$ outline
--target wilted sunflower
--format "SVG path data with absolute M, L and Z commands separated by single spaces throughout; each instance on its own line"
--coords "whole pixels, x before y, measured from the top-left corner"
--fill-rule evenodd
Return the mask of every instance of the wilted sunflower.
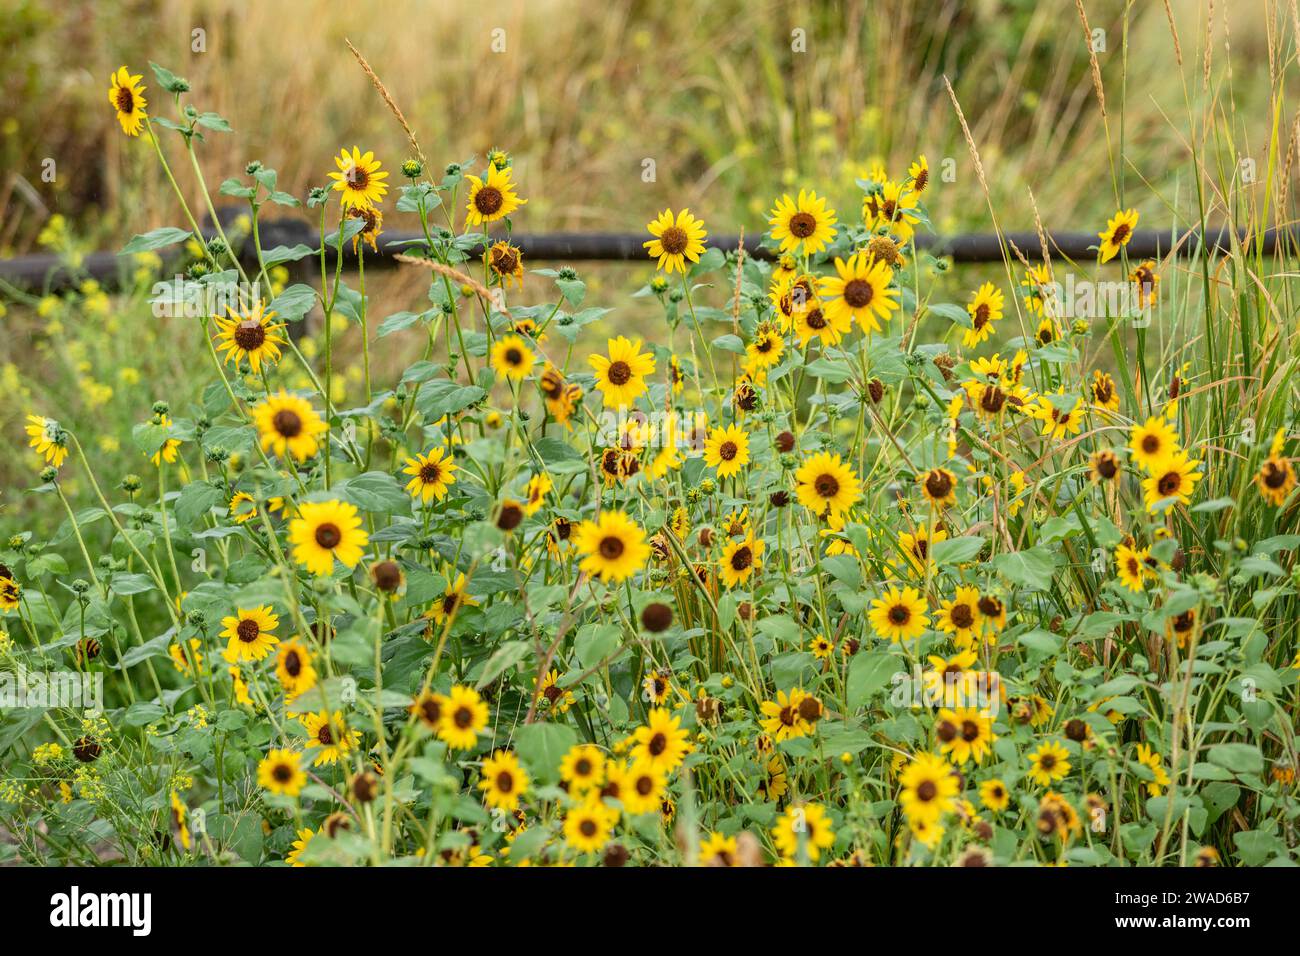
M 1095 369 L 1089 389 L 1090 397 L 1093 405 L 1112 411 L 1118 411 L 1120 404 L 1120 398 L 1113 378 L 1109 374 Z
M 381 171 L 381 164 L 370 150 L 363 154 L 355 145 L 350 154 L 345 147 L 334 160 L 338 169 L 327 174 L 334 182 L 332 189 L 342 193 L 341 204 L 344 209 L 359 208 L 371 208 L 382 201 L 388 190 L 388 186 L 384 181 L 389 175 L 387 171 Z
M 781 253 L 802 249 L 803 254 L 814 255 L 821 252 L 834 238 L 837 232 L 834 226 L 837 220 L 834 210 L 828 208 L 825 199 L 817 196 L 816 192 L 800 189 L 797 199 L 792 199 L 788 194 L 781 197 L 770 212 L 771 237 L 778 242 Z
M 597 354 L 590 355 L 588 360 L 596 375 L 596 389 L 602 393 L 605 406 L 614 408 L 631 406 L 647 389 L 645 378 L 654 373 L 656 366 L 653 354 L 640 352 L 641 340 L 630 340 L 623 336 L 607 340 L 608 356 Z
M 951 471 L 945 468 L 936 467 L 918 476 L 917 481 L 926 499 L 934 506 L 940 508 L 955 503 L 956 477 Z
M 335 710 L 332 714 L 325 710 L 315 713 L 302 714 L 300 719 L 307 733 L 308 745 L 320 748 L 312 766 L 332 765 L 346 756 L 348 752 L 358 746 L 360 739 L 360 732 L 348 728 L 341 711 Z
M 276 675 L 290 700 L 315 686 L 317 676 L 310 649 L 296 637 L 281 645 L 277 655 L 276 666 Z
M 466 226 L 477 226 L 497 221 L 510 215 L 529 200 L 520 199 L 515 192 L 517 186 L 512 180 L 512 171 L 510 167 L 499 168 L 494 164 L 490 164 L 484 179 L 473 175 L 465 176 L 470 185 L 467 201 Z
M 784 331 L 790 331 L 794 326 L 796 314 L 820 307 L 817 290 L 819 279 L 815 276 L 793 272 L 774 282 L 768 296 L 780 316 L 781 326 Z
M 476 743 L 478 733 L 487 726 L 489 715 L 488 706 L 473 688 L 457 685 L 451 688 L 440 717 L 438 736 L 450 749 L 463 750 L 472 748 Z
M 1160 277 L 1155 270 L 1156 262 L 1148 260 L 1135 267 L 1130 276 L 1130 281 L 1135 285 L 1135 305 L 1140 309 L 1152 308 L 1157 303 Z
M 307 781 L 306 773 L 301 769 L 301 755 L 295 751 L 284 749 L 271 749 L 263 760 L 259 762 L 257 773 L 258 784 L 273 794 L 294 797 L 298 795 Z
M 355 567 L 369 541 L 369 534 L 361 527 L 362 521 L 355 506 L 348 502 L 330 500 L 321 502 L 304 502 L 299 505 L 298 516 L 291 521 L 289 531 L 294 560 L 314 575 L 325 576 L 333 573 L 335 558 L 349 569 Z
M 955 809 L 955 799 L 959 792 L 958 780 L 948 763 L 933 754 L 921 752 L 915 755 L 901 774 L 899 780 L 902 788 L 898 798 L 898 802 L 909 822 L 937 823 L 943 815 Z
M 224 617 L 222 621 L 223 630 L 220 636 L 229 641 L 224 655 L 229 663 L 263 660 L 280 640 L 273 633 L 278 626 L 278 617 L 268 604 L 253 608 L 237 610 L 237 615 Z
M 1071 768 L 1068 751 L 1057 741 L 1046 741 L 1029 755 L 1030 767 L 1028 774 L 1030 779 L 1042 786 L 1050 786 L 1053 782 L 1064 778 Z
M 729 588 L 745 584 L 757 568 L 762 566 L 761 556 L 764 549 L 764 540 L 754 538 L 752 534 L 741 540 L 728 542 L 724 547 L 722 555 L 719 561 L 719 577 L 723 584 Z
M 491 349 L 491 364 L 496 372 L 517 382 L 529 375 L 537 358 L 523 338 L 517 335 L 511 334 L 498 339 Z
M 522 253 L 519 248 L 504 240 L 500 240 L 493 243 L 484 254 L 484 260 L 494 277 L 503 287 L 509 285 L 513 280 L 521 290 L 524 272 L 522 264 Z
M 67 434 L 56 420 L 28 414 L 25 430 L 30 439 L 29 446 L 35 449 L 37 454 L 44 456 L 46 462 L 56 468 L 61 467 L 68 453 L 67 442 Z
M 484 800 L 489 806 L 511 812 L 517 808 L 530 783 L 530 779 L 513 752 L 498 749 L 483 762 L 478 788 L 484 791 Z
M 1188 505 L 1196 484 L 1203 476 L 1197 468 L 1200 460 L 1190 459 L 1185 451 L 1178 451 L 1152 467 L 1149 477 L 1142 482 L 1147 510 L 1153 513 L 1168 507 L 1173 503 Z
M 1002 318 L 1005 301 L 1003 293 L 990 282 L 984 282 L 974 294 L 966 307 L 971 323 L 971 328 L 963 330 L 963 348 L 974 348 L 992 335 L 996 323 Z
M 705 248 L 704 240 L 707 236 L 703 221 L 695 217 L 685 208 L 675 215 L 667 208 L 647 225 L 647 229 L 654 238 L 643 243 L 648 252 L 650 258 L 657 259 L 657 269 L 669 273 L 676 271 L 685 274 L 687 260 L 696 264 Z
M 712 429 L 705 443 L 705 461 L 708 466 L 716 469 L 719 479 L 736 475 L 750 461 L 749 444 L 749 437 L 743 428 L 736 424 L 732 424 L 725 427 Z
M 280 347 L 286 340 L 281 336 L 284 326 L 273 322 L 277 313 L 265 311 L 263 304 L 259 303 L 245 311 L 237 312 L 227 305 L 228 317 L 213 316 L 218 328 L 216 349 L 224 354 L 225 361 L 238 366 L 240 361 L 246 361 L 254 374 L 260 373 L 263 365 L 278 362 L 281 356 Z
M 441 500 L 447 496 L 450 486 L 456 483 L 455 473 L 457 466 L 450 455 L 443 446 L 438 446 L 423 454 L 419 453 L 407 459 L 402 473 L 411 476 L 404 489 L 414 498 L 420 498 L 425 504 L 434 499 Z
M 868 618 L 878 636 L 896 643 L 917 638 L 924 632 L 929 622 L 926 602 L 917 589 L 912 587 L 898 588 L 892 585 L 881 597 L 873 600 Z
M 829 321 L 834 326 L 841 326 L 851 319 L 856 321 L 864 332 L 878 332 L 882 329 L 879 320 L 888 321 L 899 307 L 898 290 L 890 287 L 894 274 L 888 264 L 877 260 L 865 249 L 850 257 L 847 261 L 836 258 L 834 264 L 837 275 L 824 277 L 819 280 L 819 289 Z
M 799 502 L 819 516 L 829 511 L 832 515 L 842 515 L 861 499 L 861 487 L 854 471 L 838 455 L 820 451 L 806 459 L 795 472 L 796 492 Z
M 138 136 L 145 121 L 147 101 L 144 95 L 144 87 L 140 85 L 141 75 L 131 75 L 124 64 L 110 78 L 109 101 L 114 107 L 117 119 L 125 134 L 133 137 Z
M 573 534 L 574 545 L 583 556 L 579 566 L 581 570 L 606 582 L 621 582 L 632 576 L 645 564 L 650 552 L 644 533 L 637 523 L 621 511 L 605 511 L 600 513 L 595 521 L 584 520 Z
M 328 428 L 306 399 L 282 390 L 271 395 L 252 409 L 253 421 L 258 430 L 262 449 L 281 457 L 291 455 L 300 462 L 315 455 L 319 449 L 318 437 Z
M 1105 230 L 1098 234 L 1101 241 L 1099 252 L 1101 263 L 1107 263 L 1119 253 L 1120 249 L 1131 241 L 1139 216 L 1136 210 L 1128 209 L 1117 212 L 1115 216 L 1108 220 Z

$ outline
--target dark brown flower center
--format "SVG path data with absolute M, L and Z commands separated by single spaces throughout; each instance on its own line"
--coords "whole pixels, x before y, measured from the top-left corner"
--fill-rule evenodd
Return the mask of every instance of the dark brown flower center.
M 815 217 L 807 212 L 798 212 L 789 219 L 789 231 L 796 239 L 805 239 L 815 233 L 817 224 Z
M 285 763 L 280 763 L 275 765 L 272 772 L 273 777 L 279 784 L 286 784 L 293 779 L 293 772 L 291 767 Z
M 741 545 L 732 555 L 730 563 L 734 571 L 740 572 L 745 570 L 751 566 L 752 562 L 752 552 L 748 545 Z
M 513 774 L 508 771 L 503 770 L 496 775 L 496 786 L 499 791 L 503 793 L 508 794 L 513 791 L 515 783 Z
M 582 835 L 587 838 L 593 838 L 598 831 L 597 823 L 590 819 L 583 819 L 579 825 L 579 829 Z
M 928 494 L 935 499 L 944 499 L 951 493 L 953 486 L 952 478 L 943 470 L 937 469 L 928 473 L 925 484 Z
M 937 786 L 933 781 L 925 780 L 920 783 L 916 791 L 918 799 L 924 802 L 928 802 L 934 799 L 937 795 Z
M 820 331 L 826 327 L 828 323 L 821 309 L 815 308 L 808 312 L 805 320 L 808 327 L 814 330 Z
M 668 740 L 663 732 L 657 732 L 651 738 L 647 746 L 648 752 L 653 756 L 658 756 L 666 752 Z
M 910 609 L 904 605 L 896 604 L 891 607 L 888 612 L 888 618 L 890 622 L 897 626 L 901 626 L 905 624 L 909 621 L 911 616 Z
M 283 659 L 283 666 L 286 673 L 295 678 L 301 673 L 302 667 L 302 663 L 299 653 L 295 650 L 290 650 L 285 655 Z
M 319 546 L 325 549 L 330 550 L 338 546 L 342 539 L 342 534 L 339 528 L 333 523 L 323 523 L 315 531 L 314 539 Z
M 258 623 L 254 620 L 245 618 L 240 620 L 236 627 L 236 632 L 239 640 L 245 643 L 251 643 L 258 639 L 260 632 L 260 628 Z
M 241 350 L 248 352 L 258 349 L 266 340 L 266 331 L 263 325 L 258 321 L 249 319 L 239 323 L 234 330 L 233 335 L 234 340 Z
M 991 414 L 995 414 L 1001 411 L 1006 401 L 1006 395 L 998 386 L 988 386 L 983 391 L 980 400 L 980 405 L 983 410 Z
M 967 629 L 971 627 L 974 622 L 974 617 L 971 606 L 965 603 L 958 603 L 951 608 L 950 615 L 951 622 L 960 629 Z
M 433 484 L 439 482 L 441 478 L 441 471 L 440 466 L 432 462 L 428 462 L 420 468 L 419 476 L 422 483 L 429 484 Z
M 1270 459 L 1264 463 L 1262 470 L 1264 484 L 1271 489 L 1278 489 L 1284 487 L 1287 481 L 1287 473 L 1285 468 L 1277 462 Z
M 675 255 L 683 253 L 687 247 L 689 241 L 689 237 L 686 231 L 676 226 L 670 226 L 664 229 L 660 237 L 660 242 L 664 252 L 670 255 Z
M 824 474 L 817 477 L 814 482 L 814 488 L 817 494 L 821 497 L 827 499 L 833 498 L 838 494 L 840 487 L 838 480 L 833 476 L 828 474 Z
M 609 366 L 607 374 L 608 379 L 614 386 L 621 386 L 627 383 L 632 377 L 632 371 L 630 365 L 622 359 L 614 362 Z
M 1182 482 L 1182 478 L 1179 472 L 1170 471 L 1166 473 L 1160 478 L 1157 486 L 1162 495 L 1167 497 L 1176 493 L 1180 489 Z
M 135 102 L 134 95 L 131 89 L 127 87 L 119 87 L 116 92 L 115 101 L 117 109 L 121 112 L 127 114 L 131 114 L 135 107 Z
M 273 426 L 278 434 L 287 439 L 294 438 L 302 432 L 303 424 L 300 416 L 295 412 L 285 407 L 276 412 L 272 420 Z
M 489 216 L 498 212 L 504 204 L 504 197 L 500 190 L 495 187 L 485 185 L 476 192 L 473 200 L 476 209 L 482 216 Z
M 621 557 L 625 550 L 625 544 L 620 538 L 611 535 L 601 539 L 598 548 L 600 555 L 607 560 L 615 560 Z
M 320 726 L 317 735 L 317 741 L 324 746 L 331 746 L 335 742 L 329 722 L 327 721 Z
M 1160 440 L 1155 434 L 1149 434 L 1143 437 L 1141 445 L 1144 452 L 1149 455 L 1155 454 L 1160 449 Z
M 419 706 L 420 718 L 430 725 L 436 725 L 440 719 L 441 713 L 441 707 L 439 701 L 431 695 L 421 700 Z
M 733 441 L 728 440 L 721 444 L 718 451 L 719 457 L 724 461 L 732 461 L 738 454 L 738 445 Z
M 1127 224 L 1121 223 L 1115 227 L 1112 238 L 1112 243 L 1117 245 L 1124 241 L 1130 234 L 1130 228 Z
M 463 729 L 471 727 L 473 723 L 474 716 L 472 710 L 466 706 L 461 706 L 453 713 L 453 721 L 456 727 Z
M 865 307 L 872 301 L 874 294 L 874 289 L 870 282 L 863 279 L 853 279 L 845 284 L 843 294 L 846 303 L 852 308 L 857 309 Z
M 980 728 L 976 722 L 969 720 L 962 721 L 961 733 L 963 740 L 969 743 L 977 740 L 980 736 Z

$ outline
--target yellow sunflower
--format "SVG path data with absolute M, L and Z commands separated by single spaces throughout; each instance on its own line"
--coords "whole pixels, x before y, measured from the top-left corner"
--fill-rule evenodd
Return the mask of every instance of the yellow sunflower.
M 1142 425 L 1135 425 L 1131 432 L 1129 447 L 1132 459 L 1136 464 L 1149 472 L 1171 455 L 1178 450 L 1178 436 L 1172 424 L 1162 417 L 1151 417 Z
M 29 446 L 35 449 L 37 454 L 44 456 L 46 462 L 56 468 L 61 467 L 68 453 L 67 442 L 69 437 L 56 420 L 28 414 L 25 430 L 30 439 Z
M 632 816 L 659 811 L 667 791 L 666 771 L 663 766 L 647 760 L 635 760 L 626 770 L 622 782 L 620 799 L 626 812 Z
M 640 352 L 641 340 L 632 341 L 623 336 L 608 340 L 608 356 L 592 354 L 588 360 L 596 375 L 596 389 L 602 392 L 605 407 L 624 407 L 632 405 L 638 397 L 646 391 L 646 377 L 654 373 L 656 366 L 653 354 Z
M 750 343 L 745 347 L 748 358 L 747 367 L 751 372 L 760 373 L 779 364 L 785 348 L 784 339 L 780 332 L 772 323 L 765 320 L 759 324 Z
M 531 372 L 536 360 L 535 355 L 523 338 L 517 335 L 509 334 L 497 340 L 491 349 L 491 364 L 498 375 L 504 376 L 517 382 L 528 376 Z
M 955 800 L 959 791 L 958 779 L 945 761 L 931 753 L 917 753 L 901 774 L 899 779 L 902 789 L 897 800 L 909 822 L 936 824 L 944 814 L 955 810 Z
M 819 290 L 827 317 L 833 327 L 843 325 L 855 319 L 864 332 L 878 332 L 882 329 L 879 320 L 888 321 L 899 307 L 898 290 L 890 287 L 894 274 L 886 262 L 876 260 L 867 250 L 861 250 L 846 261 L 836 258 L 834 264 L 837 275 L 822 277 L 819 281 Z
M 1101 241 L 1100 250 L 1100 262 L 1106 263 L 1115 257 L 1123 246 L 1130 242 L 1139 218 L 1137 211 L 1133 209 L 1118 211 L 1115 216 L 1108 220 L 1105 230 L 1098 234 Z
M 309 746 L 319 747 L 319 752 L 313 762 L 313 766 L 331 765 L 346 757 L 348 752 L 358 746 L 360 739 L 360 732 L 348 728 L 341 711 L 336 710 L 331 714 L 324 709 L 317 713 L 309 713 L 302 715 L 300 719 L 306 731 Z
M 801 189 L 796 200 L 787 195 L 781 197 L 770 212 L 771 237 L 779 242 L 780 252 L 790 252 L 802 248 L 803 254 L 814 255 L 822 251 L 834 238 L 837 232 L 834 226 L 837 220 L 834 210 L 828 208 L 824 198 L 819 198 L 815 192 Z
M 562 373 L 547 361 L 539 381 L 539 387 L 543 395 L 548 413 L 567 429 L 571 428 L 570 419 L 583 395 L 582 387 L 566 381 Z
M 291 867 L 304 867 L 308 865 L 301 861 L 301 857 L 316 834 L 309 828 L 303 828 L 296 831 L 296 838 L 291 845 L 291 850 L 284 861 Z
M 479 601 L 466 593 L 466 579 L 464 573 L 458 573 L 454 580 L 449 580 L 441 599 L 435 602 L 430 611 L 430 615 L 435 622 L 441 626 L 444 622 L 463 607 L 478 606 Z
M 489 806 L 508 811 L 514 811 L 531 783 L 527 773 L 521 766 L 516 755 L 511 752 L 499 749 L 483 762 L 478 788 L 484 791 L 484 799 Z
M 489 709 L 475 689 L 457 684 L 451 688 L 441 714 L 437 736 L 451 749 L 464 750 L 472 748 L 476 743 L 478 733 L 488 725 Z
M 956 766 L 961 766 L 972 760 L 979 765 L 991 752 L 991 743 L 996 737 L 992 730 L 992 720 L 983 710 L 971 707 L 959 707 L 955 709 L 941 709 L 936 716 L 936 736 L 940 744 L 940 749 Z
M 579 853 L 593 853 L 602 849 L 609 840 L 618 817 L 618 810 L 605 805 L 598 797 L 594 796 L 569 810 L 564 819 L 563 828 L 565 841 L 568 846 Z
M 456 483 L 455 472 L 458 468 L 451 456 L 443 446 L 438 446 L 423 454 L 418 453 L 413 457 L 407 458 L 403 472 L 411 477 L 404 489 L 414 498 L 420 498 L 425 504 L 434 499 L 441 500 L 447 496 L 450 486 Z
M 816 339 L 824 346 L 837 346 L 852 329 L 851 314 L 846 310 L 839 310 L 834 313 L 829 312 L 817 297 L 804 304 L 803 308 L 796 308 L 791 317 L 792 328 L 801 348 L 806 347 L 811 340 Z
M 854 470 L 837 455 L 826 452 L 819 452 L 806 459 L 795 472 L 796 492 L 799 502 L 819 516 L 829 511 L 834 516 L 842 515 L 861 499 L 861 487 Z
M 328 175 L 334 182 L 332 189 L 342 193 L 341 204 L 344 209 L 357 208 L 368 209 L 382 202 L 388 190 L 388 186 L 384 181 L 389 175 L 387 171 L 381 171 L 381 164 L 370 150 L 363 154 L 355 145 L 350 153 L 345 149 L 341 150 L 339 156 L 334 158 L 338 171 L 330 171 Z
M 915 231 L 915 225 L 921 221 L 917 211 L 919 198 L 917 191 L 910 186 L 887 180 L 865 193 L 862 210 L 864 221 L 868 229 L 887 229 L 894 233 L 904 245 L 911 240 Z
M 263 760 L 259 762 L 257 773 L 258 784 L 273 794 L 294 797 L 298 795 L 307 781 L 306 773 L 301 769 L 301 755 L 295 751 L 284 749 L 271 749 Z
M 1089 394 L 1093 405 L 1111 411 L 1118 411 L 1120 404 L 1120 398 L 1113 378 L 1107 373 L 1095 369 L 1089 388 Z
M 1196 484 L 1203 476 L 1197 468 L 1200 460 L 1190 459 L 1185 451 L 1179 451 L 1152 467 L 1149 477 L 1142 482 L 1147 510 L 1152 513 L 1165 509 L 1174 503 L 1188 505 Z
M 526 490 L 525 500 L 523 506 L 525 515 L 530 516 L 536 513 L 544 504 L 546 495 L 550 493 L 554 487 L 552 480 L 546 472 L 540 472 L 530 478 Z
M 234 493 L 228 504 L 228 514 L 235 523 L 240 524 L 246 523 L 257 515 L 258 508 L 256 500 L 252 495 L 242 491 Z
M 774 844 L 781 855 L 787 859 L 794 859 L 802 847 L 811 861 L 818 861 L 823 850 L 828 850 L 834 845 L 834 833 L 831 819 L 823 807 L 816 803 L 788 806 L 786 813 L 780 817 L 772 830 Z
M 362 521 L 355 506 L 347 502 L 332 500 L 320 502 L 304 502 L 299 505 L 298 514 L 290 523 L 289 539 L 293 546 L 293 558 L 315 576 L 326 576 L 333 572 L 335 558 L 349 569 L 355 567 L 369 541 L 369 534 L 361 527 Z
M 138 136 L 145 121 L 147 101 L 144 95 L 144 87 L 140 85 L 141 75 L 131 75 L 126 66 L 121 66 L 110 78 L 109 101 L 114 107 L 117 119 L 126 135 L 133 137 Z
M 815 726 L 801 714 L 800 705 L 807 695 L 799 688 L 793 688 L 788 692 L 778 690 L 774 700 L 760 702 L 760 715 L 759 722 L 765 733 L 777 742 L 807 736 L 813 732 Z
M 987 339 L 994 332 L 996 323 L 1002 318 L 1005 302 L 1003 293 L 990 282 L 984 282 L 974 294 L 966 307 L 971 320 L 971 328 L 963 330 L 963 348 L 974 348 Z
M 1050 786 L 1054 781 L 1062 779 L 1068 774 L 1071 768 L 1068 751 L 1057 741 L 1046 741 L 1029 755 L 1030 765 L 1028 776 L 1036 783 L 1042 786 Z
M 1254 479 L 1261 496 L 1274 506 L 1281 507 L 1295 488 L 1297 483 L 1295 471 L 1289 459 L 1273 453 L 1264 461 Z
M 584 520 L 573 533 L 574 545 L 583 556 L 579 566 L 581 570 L 606 582 L 621 582 L 632 576 L 645 564 L 651 549 L 646 542 L 644 531 L 623 511 L 606 511 L 600 513 L 595 521 Z
M 707 236 L 703 221 L 695 217 L 683 208 L 675 217 L 670 208 L 666 209 L 647 225 L 647 229 L 654 238 L 643 243 L 643 247 L 647 249 L 650 258 L 657 259 L 657 269 L 670 273 L 676 271 L 685 274 L 687 260 L 693 263 L 698 262 L 705 248 L 704 240 Z
M 264 306 L 260 303 L 246 311 L 236 312 L 228 306 L 229 317 L 214 316 L 218 329 L 216 350 L 225 353 L 224 357 L 227 364 L 233 362 L 237 367 L 241 360 L 247 361 L 254 375 L 260 373 L 263 363 L 270 364 L 279 361 L 281 355 L 279 347 L 286 342 L 280 334 L 283 330 L 283 326 L 272 321 L 277 313 L 264 311 Z
M 582 794 L 593 788 L 599 788 L 603 781 L 605 773 L 606 759 L 603 753 L 593 744 L 579 744 L 570 748 L 561 761 L 560 770 L 562 780 L 567 783 L 570 794 Z
M 912 189 L 918 194 L 924 192 L 930 181 L 930 172 L 926 156 L 922 154 L 908 167 L 908 176 L 911 182 Z
M 274 632 L 278 626 L 278 617 L 268 604 L 253 608 L 237 610 L 237 615 L 223 617 L 221 637 L 229 640 L 224 655 L 229 663 L 236 663 L 242 661 L 259 661 L 265 658 L 279 641 Z
M 679 765 L 692 748 L 688 742 L 689 731 L 680 727 L 680 718 L 674 716 L 667 708 L 650 708 L 646 724 L 637 728 L 633 735 L 634 745 L 631 754 L 634 761 L 645 761 L 666 771 L 671 771 Z
M 467 203 L 466 226 L 478 226 L 499 220 L 511 214 L 528 200 L 520 199 L 515 192 L 517 185 L 512 180 L 512 171 L 510 167 L 499 168 L 494 164 L 490 164 L 485 179 L 472 175 L 465 176 L 470 185 Z
M 956 589 L 954 596 L 951 600 L 942 600 L 940 609 L 936 615 L 935 627 L 939 630 L 953 634 L 954 641 L 961 645 L 967 645 L 980 635 L 982 621 L 982 614 L 979 608 L 980 595 L 977 589 L 970 586 L 961 586 Z
M 705 461 L 708 466 L 716 469 L 719 479 L 736 475 L 750 460 L 748 435 L 742 427 L 734 423 L 725 427 L 711 429 L 705 444 L 704 453 Z
M 281 457 L 291 455 L 300 462 L 315 455 L 319 449 L 318 437 L 328 428 L 305 398 L 281 390 L 276 394 L 271 395 L 252 409 L 253 421 L 258 430 L 262 449 Z
M 719 563 L 720 572 L 719 577 L 725 587 L 730 588 L 745 584 L 757 568 L 762 566 L 761 556 L 764 549 L 764 542 L 760 539 L 755 539 L 751 534 L 742 540 L 730 540 L 724 547 Z
M 1134 593 L 1144 590 L 1146 578 L 1154 575 L 1149 565 L 1149 549 L 1137 550 L 1129 545 L 1121 543 L 1117 548 L 1114 555 L 1117 577 L 1123 586 Z
M 923 633 L 929 623 L 926 602 L 916 588 L 906 587 L 901 590 L 892 585 L 881 598 L 873 600 L 868 617 L 877 635 L 896 643 L 917 638 Z
M 979 790 L 981 801 L 985 808 L 994 813 L 998 813 L 1005 809 L 1010 804 L 1010 795 L 1004 782 L 999 779 L 991 779 L 980 783 Z
M 1043 422 L 1042 434 L 1058 441 L 1080 432 L 1083 422 L 1083 399 L 1074 397 L 1072 401 L 1061 388 L 1052 393 L 1039 395 L 1031 414 Z
M 316 685 L 317 674 L 310 649 L 296 637 L 281 645 L 277 654 L 276 673 L 288 699 L 292 699 Z

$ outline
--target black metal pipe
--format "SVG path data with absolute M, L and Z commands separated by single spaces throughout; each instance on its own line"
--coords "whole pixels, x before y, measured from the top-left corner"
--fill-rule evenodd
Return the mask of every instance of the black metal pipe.
M 615 261 L 648 263 L 643 234 L 609 233 L 514 234 L 510 240 L 521 249 L 526 261 Z M 0 260 L 0 279 L 24 289 L 65 288 L 87 277 L 112 285 L 131 269 L 131 260 L 110 252 L 96 252 L 85 255 L 78 270 L 68 270 L 55 255 L 40 254 Z M 945 237 L 917 234 L 917 245 L 934 255 L 949 256 L 957 263 L 994 263 L 1003 261 L 1005 243 L 1013 244 L 1028 261 L 1042 259 L 1040 238 L 1036 232 L 1014 232 L 1002 234 L 967 234 Z M 1135 231 L 1126 251 L 1130 260 L 1162 259 L 1172 251 L 1182 258 L 1192 256 L 1202 248 L 1199 234 L 1193 231 L 1175 234 L 1171 231 L 1143 230 Z M 275 220 L 259 225 L 263 250 L 302 243 L 315 247 L 318 236 L 309 224 L 295 220 Z M 1050 255 L 1078 261 L 1091 261 L 1096 257 L 1097 234 L 1085 232 L 1059 232 L 1046 235 Z M 366 255 L 378 265 L 392 265 L 394 254 L 409 250 L 403 243 L 420 238 L 420 234 L 393 230 L 381 234 L 379 252 Z M 1263 235 L 1264 255 L 1300 248 L 1300 230 L 1269 228 Z M 1209 231 L 1210 251 L 1228 251 L 1234 246 L 1231 230 L 1223 227 Z M 760 236 L 746 235 L 744 243 L 747 255 L 772 260 L 774 252 L 761 246 Z M 741 239 L 735 235 L 709 236 L 708 245 L 729 251 L 737 248 Z M 1248 245 L 1253 237 L 1239 232 L 1237 242 Z M 205 239 L 216 234 L 205 229 Z M 350 249 L 345 249 L 347 259 L 353 257 Z M 481 254 L 481 245 L 473 254 Z

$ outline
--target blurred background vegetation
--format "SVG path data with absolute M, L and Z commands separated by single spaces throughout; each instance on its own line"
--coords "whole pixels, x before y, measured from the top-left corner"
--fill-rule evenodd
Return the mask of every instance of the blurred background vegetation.
M 630 0 L 349 4 L 296 0 L 280 3 L 186 2 L 0 2 L 0 44 L 6 52 L 0 79 L 0 256 L 52 247 L 54 223 L 62 250 L 116 249 L 133 234 L 183 221 L 148 143 L 122 136 L 106 98 L 110 73 L 123 63 L 144 76 L 152 113 L 171 114 L 147 63 L 154 61 L 189 79 L 194 105 L 223 114 L 236 132 L 210 135 L 199 151 L 211 188 L 256 158 L 280 171 L 280 187 L 300 196 L 325 178 L 341 145 L 373 149 L 393 173 L 412 150 L 345 46 L 346 37 L 368 58 L 412 124 L 430 161 L 439 166 L 499 147 L 510 150 L 526 206 L 516 220 L 517 230 L 639 231 L 664 206 L 690 206 L 716 233 L 760 232 L 775 195 L 806 184 L 828 194 L 843 218 L 854 217 L 862 195 L 853 182 L 878 161 L 897 179 L 921 152 L 936 172 L 951 157 L 956 181 L 937 182 L 926 198 L 937 232 L 990 231 L 990 204 L 1004 229 L 1033 228 L 1035 206 L 1048 228 L 1098 230 L 1115 208 L 1109 146 L 1092 82 L 1084 30 L 1071 0 L 792 2 L 730 0 L 693 5 Z M 105 474 L 144 469 L 123 437 L 157 397 L 183 409 L 203 354 L 193 329 L 162 328 L 147 309 L 147 261 L 138 288 L 122 296 L 88 285 L 57 302 L 0 294 L 7 354 L 0 362 L 0 505 L 13 504 L 35 476 L 20 425 L 31 410 L 100 431 Z M 1262 152 L 1270 131 L 1269 17 L 1288 16 L 1286 4 L 1220 3 L 1213 7 L 1214 83 L 1198 82 L 1208 5 L 1196 0 L 1169 0 L 1186 65 L 1179 71 L 1165 3 L 1116 0 L 1087 0 L 1086 15 L 1106 48 L 1098 54 L 1122 175 L 1147 227 L 1173 223 L 1192 187 L 1169 172 L 1175 162 L 1186 169 L 1186 119 L 1231 86 L 1223 120 L 1235 153 Z M 618 305 L 608 324 L 632 324 L 654 301 L 626 299 L 651 273 L 650 264 L 580 266 L 593 305 Z M 421 301 L 428 276 L 390 270 L 370 282 L 376 318 Z M 990 195 L 985 200 L 943 81 L 949 77 L 978 144 Z M 943 277 L 962 299 L 983 275 L 965 267 Z M 384 359 L 399 370 L 409 358 L 399 336 L 385 340 Z M 522 301 L 554 300 L 549 282 L 530 276 Z M 190 172 L 175 162 L 182 188 L 198 197 Z M 390 204 L 388 230 L 413 227 Z M 644 182 L 645 160 L 655 161 L 654 182 Z M 55 162 L 53 182 L 41 178 L 47 160 Z

